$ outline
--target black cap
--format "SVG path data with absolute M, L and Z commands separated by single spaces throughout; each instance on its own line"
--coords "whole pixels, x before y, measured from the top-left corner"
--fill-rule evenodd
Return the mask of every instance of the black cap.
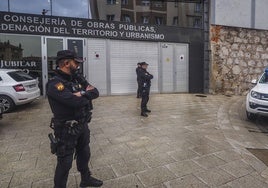
M 150 65 L 145 62 L 142 62 L 140 63 L 141 67 L 143 65 Z
M 56 62 L 60 61 L 58 60 L 67 59 L 72 59 L 79 63 L 85 62 L 83 60 L 83 59 L 78 57 L 76 53 L 70 50 L 61 50 L 63 51 L 58 51 L 57 54 Z

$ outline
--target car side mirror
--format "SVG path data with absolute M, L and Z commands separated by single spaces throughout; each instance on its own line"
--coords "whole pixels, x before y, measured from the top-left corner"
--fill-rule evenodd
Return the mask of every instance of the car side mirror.
M 254 78 L 251 82 L 251 84 L 257 84 L 257 80 L 255 79 Z

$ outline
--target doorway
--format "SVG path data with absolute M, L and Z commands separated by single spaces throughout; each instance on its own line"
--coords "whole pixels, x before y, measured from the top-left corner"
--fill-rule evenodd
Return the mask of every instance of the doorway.
M 188 44 L 161 43 L 161 78 L 162 76 L 161 83 L 161 92 L 165 93 L 182 92 L 189 92 L 189 67 L 188 48 Z
M 84 45 L 85 47 L 85 44 L 84 39 L 71 38 L 59 37 L 42 37 L 42 82 L 41 94 L 45 96 L 46 90 L 45 85 L 50 78 L 54 76 L 54 72 L 57 68 L 56 62 L 57 52 L 61 50 L 71 50 L 75 52 L 78 56 L 78 57 L 82 58 L 86 61 L 85 55 L 86 57 Z M 80 68 L 81 73 L 83 73 L 84 67 L 83 63 Z

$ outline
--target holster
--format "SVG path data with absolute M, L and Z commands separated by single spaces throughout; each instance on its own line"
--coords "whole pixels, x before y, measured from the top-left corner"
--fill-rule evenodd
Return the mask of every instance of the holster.
M 51 153 L 54 154 L 57 152 L 58 143 L 56 139 L 52 133 L 49 133 L 48 136 L 50 140 L 50 143 Z
M 92 114 L 91 110 L 90 112 L 89 110 L 86 120 L 86 122 L 89 123 L 91 122 Z

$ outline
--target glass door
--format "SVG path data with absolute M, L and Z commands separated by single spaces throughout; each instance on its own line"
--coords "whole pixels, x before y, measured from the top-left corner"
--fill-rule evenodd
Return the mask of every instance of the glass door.
M 85 55 L 84 40 L 82 39 L 76 39 L 60 37 L 43 37 L 42 40 L 42 71 L 42 82 L 41 80 L 42 86 L 42 95 L 44 95 L 45 97 L 46 89 L 45 87 L 47 82 L 50 78 L 54 76 L 54 72 L 57 68 L 56 61 L 57 52 L 61 50 L 65 50 L 68 49 L 74 51 L 78 56 L 78 57 L 82 58 L 86 61 Z M 82 74 L 83 72 L 84 66 L 85 65 L 81 64 L 80 70 Z
M 63 38 L 45 37 L 43 39 L 43 44 L 42 48 L 43 58 L 42 66 L 43 66 L 42 76 L 43 90 L 42 95 L 45 95 L 46 89 L 45 87 L 48 80 L 50 78 L 54 75 L 54 70 L 56 70 L 56 60 L 57 52 L 61 50 L 65 49 L 65 43 Z
M 81 39 L 72 39 L 68 38 L 67 41 L 67 49 L 75 52 L 79 58 L 84 59 L 85 61 L 84 54 L 83 42 L 85 42 Z M 80 69 L 79 72 L 82 73 L 83 73 L 84 68 L 83 63 L 80 65 Z

